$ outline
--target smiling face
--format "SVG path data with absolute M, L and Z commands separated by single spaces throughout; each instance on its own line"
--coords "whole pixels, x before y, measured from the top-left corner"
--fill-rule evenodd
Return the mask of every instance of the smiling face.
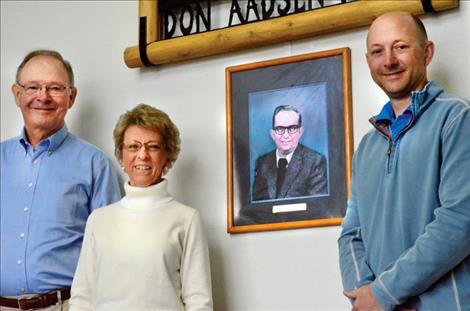
M 69 86 L 69 80 L 67 72 L 62 63 L 58 60 L 50 56 L 37 56 L 28 61 L 23 68 L 19 77 L 18 84 L 24 85 L 39 85 L 43 88 L 38 92 L 31 95 L 26 94 L 25 89 L 19 85 L 15 84 L 12 87 L 12 91 L 15 98 L 16 105 L 20 108 L 23 116 L 25 128 L 29 138 L 33 135 L 42 139 L 51 135 L 62 128 L 67 111 L 73 105 L 76 95 L 76 88 L 67 89 L 61 96 L 53 96 L 43 87 L 52 85 L 63 86 Z
M 124 145 L 122 151 L 122 155 L 120 162 L 129 177 L 130 186 L 141 187 L 147 187 L 159 183 L 162 179 L 162 174 L 165 167 L 168 163 L 168 160 L 162 136 L 158 132 L 135 125 L 127 127 L 124 136 Z
M 277 134 L 275 130 L 271 128 L 271 136 L 275 143 L 277 147 L 277 151 L 280 156 L 289 154 L 294 151 L 297 147 L 300 139 L 303 133 L 303 127 L 298 128 L 296 132 L 290 133 L 286 128 L 294 126 L 299 125 L 299 115 L 295 111 L 289 110 L 283 110 L 276 114 L 274 121 L 274 127 L 284 127 L 284 134 Z
M 403 13 L 389 13 L 381 16 L 375 20 L 371 26 L 368 35 L 366 57 L 373 80 L 381 87 L 391 100 L 407 100 L 413 91 L 421 90 L 427 82 L 426 68 L 432 58 L 434 50 L 434 46 L 432 42 L 425 39 L 424 34 L 420 33 L 416 24 L 410 15 Z

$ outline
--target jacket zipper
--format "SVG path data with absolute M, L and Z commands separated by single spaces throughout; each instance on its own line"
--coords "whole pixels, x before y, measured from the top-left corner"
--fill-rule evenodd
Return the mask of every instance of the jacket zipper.
M 389 174 L 391 169 L 391 163 L 390 165 L 391 160 L 391 156 L 393 149 L 393 142 L 391 137 L 391 133 L 384 127 L 386 126 L 380 126 L 375 123 L 376 119 L 373 116 L 369 121 L 379 133 L 387 139 L 389 143 L 387 150 L 387 155 L 386 170 L 387 174 Z
M 395 144 L 392 139 L 391 132 L 387 130 L 384 126 L 380 126 L 376 125 L 375 121 L 375 117 L 373 117 L 369 120 L 373 126 L 377 129 L 379 133 L 385 137 L 388 140 L 389 144 L 387 151 L 387 164 L 386 162 L 387 170 L 387 174 L 391 173 L 391 161 L 393 150 Z M 406 127 L 401 130 L 397 137 L 396 141 L 402 137 L 407 130 L 411 127 L 414 122 L 414 117 L 413 115 L 410 121 Z

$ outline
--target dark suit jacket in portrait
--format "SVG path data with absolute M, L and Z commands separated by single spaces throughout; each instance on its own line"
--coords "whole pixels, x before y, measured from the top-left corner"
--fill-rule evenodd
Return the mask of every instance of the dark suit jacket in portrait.
M 276 198 L 277 167 L 276 160 L 276 150 L 270 152 L 259 157 L 256 162 L 255 175 L 252 196 L 253 201 L 261 200 L 291 198 L 323 194 L 327 194 L 327 170 L 325 157 L 319 153 L 299 143 L 286 169 L 285 177 L 280 190 L 280 196 Z

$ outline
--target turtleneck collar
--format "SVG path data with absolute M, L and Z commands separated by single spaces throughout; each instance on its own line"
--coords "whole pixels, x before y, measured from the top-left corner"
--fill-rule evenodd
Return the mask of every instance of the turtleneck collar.
M 126 195 L 121 201 L 123 207 L 130 209 L 151 209 L 160 207 L 172 200 L 172 198 L 167 190 L 167 180 L 163 179 L 160 183 L 147 187 L 137 187 L 131 186 L 127 181 L 124 186 Z

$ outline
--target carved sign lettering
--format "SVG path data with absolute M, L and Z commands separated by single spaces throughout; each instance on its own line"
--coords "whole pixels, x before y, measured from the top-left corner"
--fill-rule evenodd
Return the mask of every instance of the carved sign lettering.
M 209 31 L 215 29 L 226 28 L 248 23 L 319 9 L 329 6 L 342 4 L 356 0 L 233 0 L 229 1 L 175 0 L 168 0 L 166 1 L 161 1 L 159 15 L 163 17 L 163 38 L 168 39 L 180 36 L 185 36 L 197 33 Z M 212 27 L 211 12 L 211 7 L 217 7 L 217 12 L 223 12 L 221 16 L 216 17 L 228 23 L 219 27 Z
M 297 40 L 369 25 L 379 15 L 394 11 L 403 11 L 418 15 L 456 9 L 459 5 L 459 0 L 408 0 L 404 1 L 354 0 L 204 0 L 139 0 L 139 36 L 138 45 L 126 48 L 123 55 L 126 65 L 131 68 L 164 64 L 184 61 L 281 43 L 291 40 Z

